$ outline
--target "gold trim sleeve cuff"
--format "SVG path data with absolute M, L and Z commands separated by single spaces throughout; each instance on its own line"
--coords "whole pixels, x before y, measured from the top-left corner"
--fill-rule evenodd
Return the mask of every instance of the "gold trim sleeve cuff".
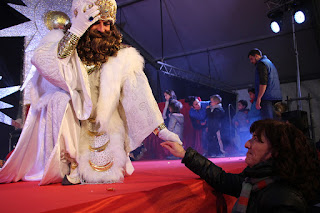
M 159 133 L 159 132 L 164 129 L 167 128 L 164 123 L 160 124 L 153 132 L 157 137 Z
M 63 59 L 69 56 L 73 53 L 76 48 L 77 45 L 80 38 L 74 34 L 68 31 L 67 31 L 63 38 L 60 41 L 58 47 L 58 58 Z

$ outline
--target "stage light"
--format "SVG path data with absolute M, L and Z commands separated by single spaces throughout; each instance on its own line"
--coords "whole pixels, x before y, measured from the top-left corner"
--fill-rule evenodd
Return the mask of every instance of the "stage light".
M 280 21 L 273 20 L 270 25 L 271 29 L 274 33 L 279 33 L 281 29 L 280 25 Z
M 274 10 L 272 11 L 271 11 L 267 14 L 268 18 L 272 20 L 270 24 L 270 26 L 271 30 L 275 33 L 279 33 L 281 29 L 283 13 L 281 10 Z
M 299 24 L 303 23 L 305 20 L 305 15 L 303 11 L 301 10 L 299 10 L 295 12 L 294 17 L 295 22 Z

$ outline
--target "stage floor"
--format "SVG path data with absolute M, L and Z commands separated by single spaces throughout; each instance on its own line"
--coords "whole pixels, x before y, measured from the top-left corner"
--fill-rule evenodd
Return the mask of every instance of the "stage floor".
M 53 184 L 45 186 L 38 186 L 39 182 L 22 182 L 6 184 L 0 184 L 1 200 L 0 208 L 2 213 L 9 212 L 117 212 L 216 212 L 216 207 L 225 204 L 230 212 L 236 198 L 224 195 L 224 202 L 221 195 L 212 193 L 213 189 L 202 180 L 183 165 L 180 160 L 162 160 L 160 161 L 137 161 L 133 162 L 135 169 L 134 173 L 130 176 L 126 176 L 123 183 L 64 186 L 60 184 Z M 228 172 L 237 173 L 241 172 L 246 166 L 244 162 L 245 157 L 234 157 L 230 158 L 214 158 L 209 159 L 220 166 Z

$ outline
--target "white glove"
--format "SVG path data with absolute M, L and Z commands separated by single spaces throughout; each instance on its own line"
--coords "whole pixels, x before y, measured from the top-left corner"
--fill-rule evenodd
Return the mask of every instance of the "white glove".
M 81 5 L 77 15 L 74 17 L 73 17 L 71 21 L 72 23 L 71 27 L 69 31 L 79 37 L 81 37 L 86 31 L 90 26 L 100 19 L 100 17 L 99 12 L 100 14 L 99 8 L 98 6 L 94 4 L 93 0 L 92 2 L 93 3 L 88 5 L 87 1 L 85 5 Z M 90 21 L 89 19 L 90 17 Z
M 166 141 L 171 141 L 179 143 L 181 146 L 182 144 L 182 143 L 178 135 L 170 131 L 166 128 L 164 129 L 163 129 L 158 133 L 158 137 L 163 140 Z

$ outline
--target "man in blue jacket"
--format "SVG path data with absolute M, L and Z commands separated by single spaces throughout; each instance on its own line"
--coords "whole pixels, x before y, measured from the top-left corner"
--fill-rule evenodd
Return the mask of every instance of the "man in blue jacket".
M 248 53 L 248 57 L 251 63 L 255 65 L 256 69 L 255 70 L 255 80 L 256 102 L 256 109 L 261 110 L 261 115 L 262 119 L 270 118 L 274 118 L 273 107 L 275 103 L 282 100 L 282 96 L 280 87 L 280 83 L 277 70 L 273 63 L 266 57 L 268 56 L 263 55 L 259 49 L 255 48 Z

